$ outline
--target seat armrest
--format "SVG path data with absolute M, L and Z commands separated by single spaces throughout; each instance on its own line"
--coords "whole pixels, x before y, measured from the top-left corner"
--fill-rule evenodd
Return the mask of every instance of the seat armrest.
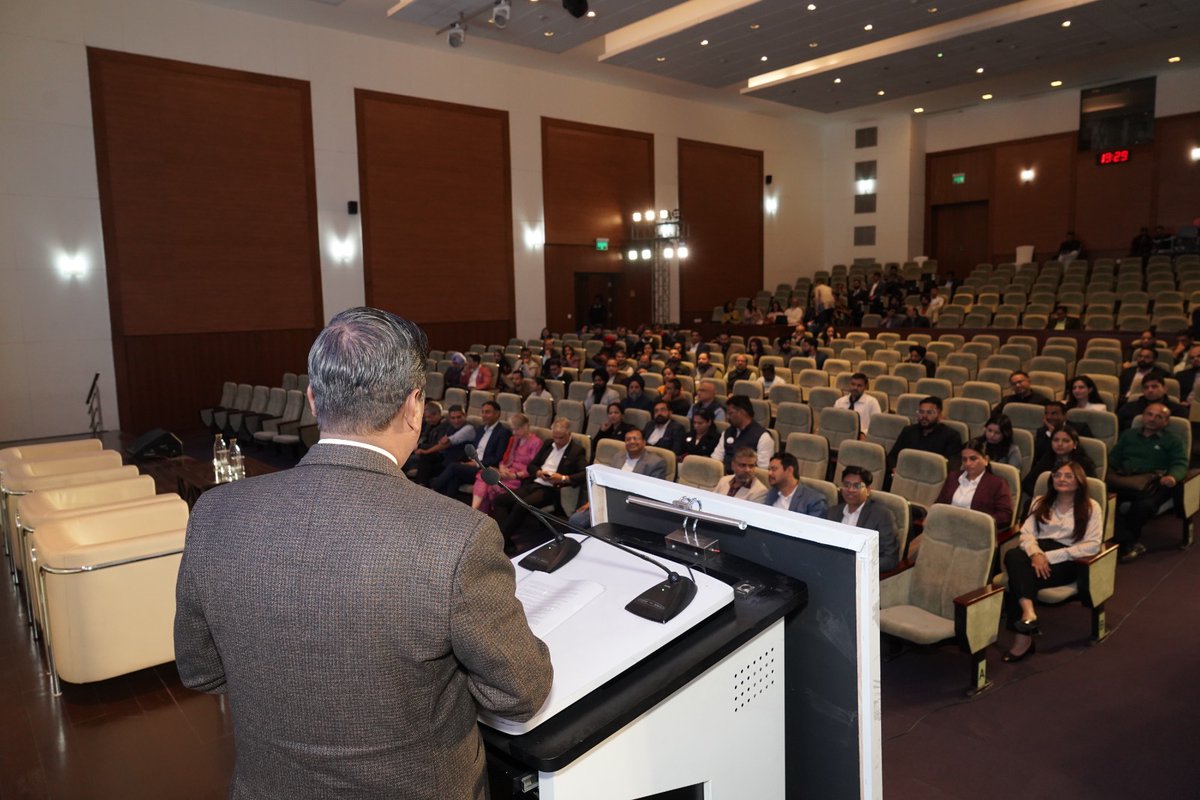
M 997 640 L 1003 597 L 1003 588 L 990 583 L 980 588 L 959 596 L 954 599 L 956 637 L 961 647 L 970 654 L 978 654 Z
M 1086 607 L 1097 608 L 1109 599 L 1115 591 L 1115 579 L 1119 548 L 1115 543 L 1105 547 L 1094 556 L 1074 560 L 1079 566 L 1077 581 L 1080 599 Z
M 997 547 L 1015 538 L 1019 533 L 1020 528 L 1015 526 L 1004 530 L 997 532 L 996 539 Z
M 1200 512 L 1200 469 L 1193 469 L 1188 472 L 1181 484 L 1181 503 L 1177 504 L 1181 507 L 1181 515 L 1186 519 L 1190 519 Z

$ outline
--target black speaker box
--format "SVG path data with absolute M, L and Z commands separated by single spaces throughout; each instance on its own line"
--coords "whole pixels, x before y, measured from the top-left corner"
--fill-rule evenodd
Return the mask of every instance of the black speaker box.
M 149 458 L 155 457 L 162 458 L 177 457 L 182 455 L 182 444 L 179 438 L 165 429 L 157 428 L 145 433 L 132 443 L 126 450 L 127 455 L 134 459 Z

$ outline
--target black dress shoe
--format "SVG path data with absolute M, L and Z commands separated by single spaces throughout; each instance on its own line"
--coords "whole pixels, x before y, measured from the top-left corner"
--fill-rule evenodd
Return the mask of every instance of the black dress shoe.
M 1019 655 L 1015 654 L 1011 651 L 1006 652 L 1002 657 L 1002 661 L 1006 663 L 1013 663 L 1018 662 L 1035 653 L 1036 651 L 1036 643 L 1031 641 L 1029 646 L 1024 652 Z
M 1145 546 L 1138 541 L 1120 552 L 1118 557 L 1119 563 L 1128 563 L 1135 560 L 1146 552 Z
M 1038 635 L 1040 626 L 1039 622 L 1036 618 L 1030 621 L 1023 620 L 1019 620 L 1013 625 L 1013 629 L 1018 633 L 1030 636 Z

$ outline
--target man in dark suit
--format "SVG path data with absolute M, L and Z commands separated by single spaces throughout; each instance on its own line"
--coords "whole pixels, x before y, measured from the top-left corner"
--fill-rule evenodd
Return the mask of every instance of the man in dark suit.
M 1186 404 L 1192 402 L 1193 396 L 1198 383 L 1197 379 L 1200 375 L 1200 344 L 1195 344 L 1189 349 L 1186 361 L 1186 368 L 1175 375 L 1180 385 L 1180 402 Z
M 772 455 L 768 469 L 768 480 L 770 488 L 762 504 L 798 513 L 820 518 L 824 518 L 827 510 L 825 498 L 815 490 L 799 483 L 799 463 L 793 454 L 783 452 Z
M 1141 384 L 1142 390 L 1141 396 L 1128 401 L 1117 409 L 1117 414 L 1120 432 L 1129 429 L 1136 418 L 1141 417 L 1149 406 L 1155 404 L 1161 404 L 1167 408 L 1172 416 L 1187 419 L 1188 413 L 1188 407 L 1174 401 L 1168 396 L 1164 376 L 1158 372 L 1153 372 L 1144 377 Z
M 192 512 L 177 584 L 175 649 L 178 671 L 186 687 L 230 696 L 236 752 L 230 797 L 486 797 L 487 783 L 477 716 L 483 710 L 523 721 L 543 704 L 553 680 L 548 650 L 530 630 L 515 591 L 514 572 L 495 524 L 482 514 L 409 482 L 400 468 L 416 444 L 422 415 L 426 344 L 419 327 L 382 310 L 359 308 L 339 313 L 319 335 L 309 355 L 310 400 L 323 436 L 295 468 L 217 487 L 200 498 Z
M 665 480 L 667 472 L 667 462 L 660 456 L 647 450 L 645 440 L 641 431 L 636 429 L 630 429 L 625 434 L 624 440 L 625 446 L 624 450 L 615 454 L 605 465 L 616 469 Z M 590 527 L 590 501 L 580 506 L 567 521 L 576 527 Z
M 679 423 L 672 418 L 672 413 L 667 400 L 660 399 L 654 403 L 652 420 L 643 428 L 643 435 L 648 445 L 671 450 L 678 456 L 682 453 L 683 445 L 687 435 L 686 429 Z
M 1012 393 L 1003 399 L 993 410 L 993 414 L 1001 414 L 1009 403 L 1023 403 L 1044 406 L 1052 399 L 1033 389 L 1029 375 L 1023 369 L 1012 372 L 1009 380 Z
M 827 519 L 856 527 L 878 532 L 879 568 L 882 573 L 897 568 L 899 558 L 899 546 L 894 517 L 890 510 L 870 497 L 873 474 L 868 470 L 848 464 L 843 470 L 842 481 L 840 492 L 841 502 L 827 512 Z
M 1051 401 L 1045 405 L 1043 416 L 1043 424 L 1041 428 L 1034 432 L 1034 463 L 1038 462 L 1049 448 L 1054 432 L 1064 427 L 1074 430 L 1079 437 L 1092 437 L 1092 432 L 1086 423 L 1067 421 L 1065 404 L 1059 401 Z
M 584 482 L 587 459 L 584 448 L 572 439 L 569 419 L 560 416 L 551 424 L 551 440 L 545 443 L 528 467 L 528 476 L 515 491 L 516 495 L 535 508 L 552 504 L 559 505 L 561 489 L 568 486 L 581 486 Z M 501 493 L 496 500 L 493 513 L 507 541 L 511 541 L 512 536 L 522 528 L 530 514 L 509 493 Z
M 506 451 L 512 432 L 500 422 L 500 406 L 494 401 L 489 400 L 484 403 L 481 410 L 482 423 L 475 432 L 473 443 L 479 454 L 479 459 L 485 467 L 497 468 Z M 441 472 L 430 482 L 430 488 L 449 497 L 456 497 L 461 484 L 472 482 L 480 469 L 475 461 L 466 457 L 463 451 L 457 459 L 449 460 Z
M 1063 305 L 1059 305 L 1055 307 L 1053 315 L 1049 319 L 1046 326 L 1046 330 L 1079 330 L 1081 327 L 1080 320 L 1076 317 L 1069 316 L 1067 307 Z
M 1158 352 L 1153 346 L 1142 346 L 1135 352 L 1134 363 L 1121 372 L 1119 378 L 1119 393 L 1118 404 L 1124 404 L 1127 400 L 1129 394 L 1136 390 L 1140 390 L 1141 383 L 1147 375 L 1154 373 L 1161 373 L 1161 369 L 1157 366 Z

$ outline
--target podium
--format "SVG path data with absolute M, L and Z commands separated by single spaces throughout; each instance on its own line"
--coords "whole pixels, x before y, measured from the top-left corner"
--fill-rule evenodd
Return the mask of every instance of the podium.
M 579 557 L 555 573 L 566 581 L 595 581 L 604 591 L 544 636 L 555 666 L 555 685 L 543 709 L 526 723 L 482 717 L 493 798 L 537 796 L 547 800 L 632 800 L 664 794 L 671 798 L 879 797 L 880 793 L 878 681 L 877 546 L 875 534 L 596 465 L 588 473 L 595 531 L 648 554 L 685 576 L 690 566 L 698 587 L 697 598 L 669 624 L 653 623 L 629 614 L 622 606 L 664 576 L 652 566 L 598 541 L 586 541 Z M 710 549 L 681 547 L 666 537 L 687 519 L 674 502 L 696 512 L 687 528 L 717 540 Z M 528 573 L 518 566 L 518 587 Z M 815 619 L 813 581 L 819 590 Z

